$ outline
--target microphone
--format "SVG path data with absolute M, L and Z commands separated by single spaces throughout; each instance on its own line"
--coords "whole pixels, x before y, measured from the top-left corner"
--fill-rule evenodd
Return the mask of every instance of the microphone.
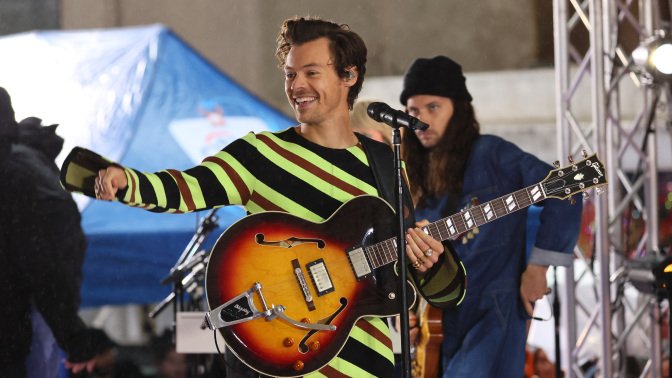
M 429 126 L 425 123 L 414 117 L 402 111 L 391 108 L 389 105 L 381 102 L 372 102 L 367 108 L 367 114 L 376 121 L 385 123 L 392 127 L 404 126 L 412 130 L 426 130 Z

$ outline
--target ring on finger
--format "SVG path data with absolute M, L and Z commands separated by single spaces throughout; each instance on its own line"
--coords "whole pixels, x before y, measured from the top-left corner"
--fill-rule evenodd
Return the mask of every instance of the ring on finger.
M 431 257 L 434 251 L 430 248 L 428 248 L 425 252 L 424 250 L 424 255 L 428 257 Z
M 422 265 L 421 264 L 420 260 L 416 260 L 413 264 L 412 262 L 412 267 L 416 268 L 414 269 L 420 269 L 418 268 Z

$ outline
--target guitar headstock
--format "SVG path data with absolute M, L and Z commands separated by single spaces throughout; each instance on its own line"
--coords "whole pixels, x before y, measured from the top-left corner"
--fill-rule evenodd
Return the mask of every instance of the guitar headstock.
M 578 162 L 573 162 L 570 165 L 552 170 L 541 183 L 544 189 L 547 198 L 552 198 L 565 199 L 576 193 L 583 192 L 591 188 L 603 186 L 607 184 L 605 167 L 595 153 Z

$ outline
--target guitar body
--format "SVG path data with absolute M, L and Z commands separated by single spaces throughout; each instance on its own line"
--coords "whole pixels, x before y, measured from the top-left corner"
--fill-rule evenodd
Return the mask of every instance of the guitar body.
M 260 283 L 262 297 L 255 294 L 250 296 L 257 310 L 263 311 L 274 306 L 284 306 L 284 315 L 299 322 L 336 325 L 336 331 L 304 329 L 277 317 L 269 320 L 262 317 L 219 328 L 226 343 L 239 358 L 253 369 L 271 376 L 296 376 L 306 374 L 322 367 L 339 353 L 357 320 L 365 316 L 388 316 L 400 313 L 400 284 L 394 272 L 395 264 L 384 265 L 367 276 L 357 278 L 347 251 L 354 247 L 370 245 L 393 236 L 396 217 L 391 207 L 381 199 L 371 196 L 360 196 L 344 204 L 326 222 L 314 223 L 282 212 L 268 212 L 251 215 L 234 224 L 222 234 L 214 246 L 208 263 L 206 275 L 206 294 L 210 309 L 225 304 L 250 289 L 256 283 Z M 239 307 L 234 306 L 231 311 L 226 311 L 227 321 L 234 321 Z M 311 267 L 324 268 L 328 274 L 310 275 Z M 414 302 L 415 292 L 407 282 L 408 302 Z M 297 268 L 306 280 L 303 286 L 297 276 Z M 243 308 L 243 315 L 250 311 Z
M 420 315 L 419 320 L 420 330 L 418 343 L 416 347 L 416 357 L 414 363 L 413 378 L 434 378 L 438 377 L 440 358 L 440 348 L 443 340 L 442 319 L 442 311 L 428 304 Z

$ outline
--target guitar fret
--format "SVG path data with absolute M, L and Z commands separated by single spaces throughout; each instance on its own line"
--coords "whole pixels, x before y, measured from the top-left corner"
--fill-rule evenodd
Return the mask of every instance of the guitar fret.
M 372 256 L 372 265 L 374 265 L 378 267 L 383 265 L 381 259 L 381 247 L 380 243 L 373 245 Z
M 391 257 L 391 253 L 389 249 L 387 248 L 385 248 L 385 243 L 381 243 L 380 250 L 381 248 L 383 259 L 383 263 L 386 264 L 392 261 L 390 258 Z
M 481 206 L 476 206 L 472 208 L 471 207 L 472 214 L 474 217 L 477 226 L 480 226 L 486 223 L 487 223 L 486 216 Z M 476 213 L 473 212 L 476 211 Z
M 468 210 L 466 210 L 462 212 L 463 218 L 465 222 L 465 231 L 474 227 L 474 221 L 471 212 Z
M 467 229 L 465 225 L 466 223 L 462 212 L 459 213 L 452 217 L 454 220 L 459 233 L 463 233 Z
M 514 193 L 514 197 L 516 198 L 516 202 L 519 204 L 518 209 L 523 208 L 528 206 L 532 203 L 529 194 L 525 188 Z
M 429 229 L 429 226 L 431 226 L 431 224 L 429 224 L 426 226 L 421 228 L 421 231 L 427 235 L 431 236 L 429 237 L 434 237 Z
M 485 216 L 485 220 L 489 221 L 498 217 L 495 212 L 493 204 L 489 202 L 484 205 L 483 205 L 482 209 Z
M 539 202 L 544 196 L 540 186 L 538 184 L 531 187 L 530 186 L 530 191 L 533 204 L 534 203 Z
M 389 264 L 389 263 L 397 261 L 396 239 L 392 238 L 366 247 L 364 249 L 367 255 L 372 268 L 373 269 Z
M 490 202 L 493 204 L 493 208 L 497 218 L 508 214 L 509 212 L 507 208 L 506 204 L 503 198 L 498 198 Z
M 434 222 L 436 223 L 431 223 L 428 225 L 428 229 L 429 228 L 433 227 L 436 232 L 436 235 L 433 231 L 429 234 L 434 238 L 438 240 L 442 240 L 446 239 L 444 238 L 438 223 Z
M 386 259 L 386 264 L 391 262 L 396 261 L 397 257 L 396 249 L 395 249 L 392 244 L 392 248 L 390 248 L 389 244 L 391 244 L 387 241 L 383 243 L 381 243 L 384 250 L 386 254 L 387 260 Z
M 373 249 L 372 260 L 372 264 L 376 266 L 376 268 L 383 265 L 381 260 L 380 259 L 380 252 L 378 251 L 380 248 L 380 244 L 375 244 Z
M 515 192 L 504 199 L 504 200 L 507 212 L 508 213 L 515 211 L 518 206 L 515 196 Z

